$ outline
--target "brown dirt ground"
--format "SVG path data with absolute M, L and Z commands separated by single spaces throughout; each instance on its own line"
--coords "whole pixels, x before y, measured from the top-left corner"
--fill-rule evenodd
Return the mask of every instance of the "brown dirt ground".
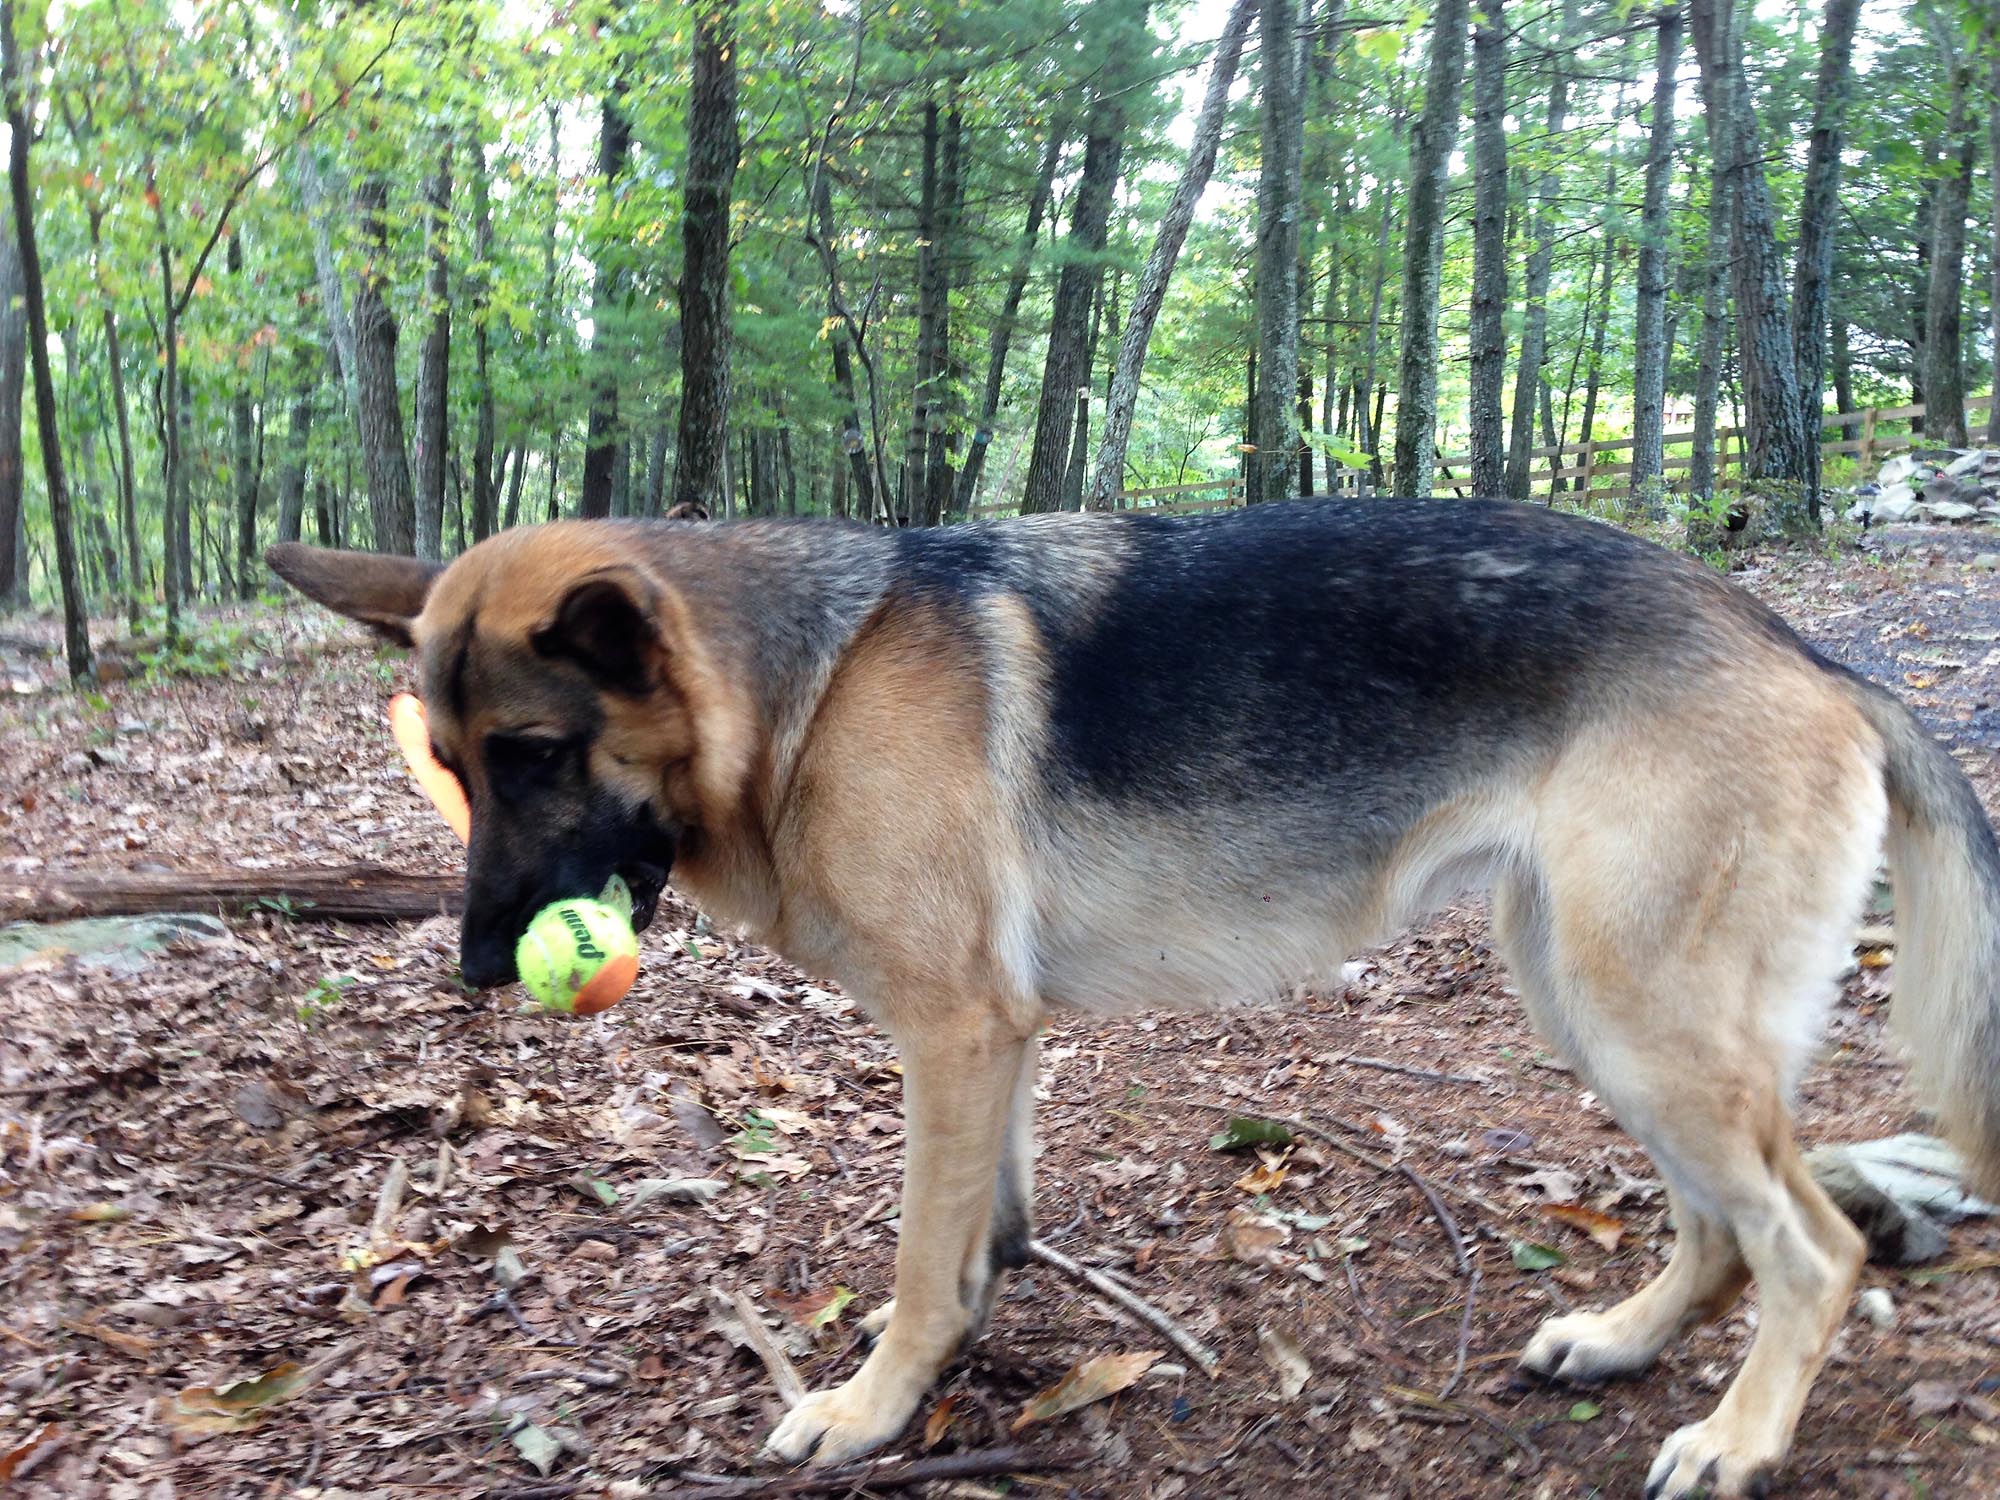
M 716 1330 L 710 1289 L 751 1292 L 815 1387 L 851 1369 L 855 1316 L 888 1294 L 899 1158 L 898 1084 L 888 1046 L 811 979 L 669 907 L 650 934 L 636 992 L 595 1022 L 520 1013 L 517 994 L 468 995 L 451 981 L 452 924 L 349 928 L 232 912 L 228 941 L 188 945 L 124 979 L 66 961 L 0 979 L 0 1458 L 40 1437 L 17 1491 L 76 1497 L 495 1496 L 526 1500 L 701 1491 L 691 1472 L 751 1473 L 780 1403 L 760 1364 Z M 1506 1358 L 1550 1310 L 1605 1302 L 1653 1274 L 1671 1237 L 1649 1163 L 1525 1027 L 1471 908 L 1351 964 L 1343 990 L 1282 1010 L 1057 1026 L 1044 1049 L 1039 1224 L 1058 1248 L 1117 1274 L 1224 1354 L 1220 1377 L 1158 1371 L 1118 1397 L 1021 1434 L 1032 1455 L 1080 1459 L 1073 1471 L 928 1486 L 931 1495 L 1360 1496 L 1634 1495 L 1659 1440 L 1712 1405 L 1746 1346 L 1755 1302 L 1671 1352 L 1650 1377 L 1588 1392 L 1511 1384 Z M 55 688 L 49 622 L 10 623 L 0 658 L 0 880 L 51 867 L 252 867 L 365 859 L 448 870 L 456 851 L 395 760 L 381 706 L 405 667 L 302 607 L 240 614 L 225 676 L 119 683 L 89 702 Z M 1891 1332 L 1851 1316 L 1805 1416 L 1784 1492 L 1861 1498 L 1993 1495 L 2000 1481 L 2000 1225 L 1955 1229 L 1949 1270 L 1928 1279 L 1870 1266 L 1897 1309 Z M 1743 578 L 1832 654 L 1897 687 L 1955 741 L 1991 809 L 2000 780 L 2000 576 L 1972 560 L 2000 540 L 1911 531 L 1839 554 L 1761 558 Z M 985 1340 L 946 1374 L 944 1452 L 999 1444 L 1023 1402 L 1087 1356 L 1167 1347 L 1058 1274 L 1039 1268 L 1012 1279 Z M 1880 1033 L 1887 969 L 1852 976 L 1799 1106 L 1807 1140 L 1871 1137 L 1917 1124 Z M 1460 1387 L 1438 1399 L 1456 1357 L 1465 1291 L 1443 1231 L 1410 1178 L 1309 1141 L 1263 1203 L 1238 1183 L 1255 1161 L 1208 1149 L 1227 1112 L 1309 1114 L 1331 1134 L 1464 1196 L 1448 1200 L 1482 1272 Z M 311 1377 L 268 1409 L 208 1408 L 180 1393 L 260 1376 L 291 1361 Z M 1273 1266 L 1233 1258 L 1232 1210 L 1291 1215 Z M 1265 1327 L 1292 1334 L 1314 1370 L 1301 1396 L 1283 1401 L 1257 1343 Z M 409 1184 L 370 1270 L 344 1270 L 397 1163 Z M 633 1202 L 647 1177 L 718 1176 L 729 1186 L 707 1204 Z M 1616 1219 L 1615 1250 L 1549 1216 L 1551 1196 L 1579 1196 Z M 508 1435 L 530 1423 L 560 1446 L 540 1475 Z M 1546 1243 L 1565 1258 L 1553 1271 L 1517 1271 L 1512 1242 Z M 857 1294 L 828 1331 L 801 1324 L 838 1286 Z M 493 1295 L 503 1246 L 524 1274 L 504 1304 Z M 1381 1071 L 1355 1057 L 1473 1080 Z

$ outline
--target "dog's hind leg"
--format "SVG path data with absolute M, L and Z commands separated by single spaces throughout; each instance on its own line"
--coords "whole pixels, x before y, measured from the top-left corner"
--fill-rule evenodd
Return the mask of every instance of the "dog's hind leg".
M 1593 1379 L 1642 1367 L 1684 1328 L 1727 1311 L 1749 1279 L 1761 1300 L 1757 1330 L 1742 1369 L 1712 1414 L 1669 1437 L 1648 1477 L 1647 1500 L 1761 1494 L 1788 1451 L 1809 1390 L 1845 1309 L 1864 1254 L 1863 1240 L 1806 1172 L 1794 1142 L 1787 1098 L 1809 1054 L 1873 866 L 1887 810 L 1866 738 L 1836 711 L 1815 724 L 1807 700 L 1795 717 L 1814 753 L 1788 743 L 1784 732 L 1676 752 L 1668 727 L 1624 734 L 1607 747 L 1574 748 L 1540 791 L 1534 857 L 1504 887 L 1495 923 L 1533 1019 L 1649 1154 L 1667 1183 L 1680 1239 L 1655 1283 L 1611 1310 L 1552 1319 L 1530 1343 L 1523 1362 L 1534 1371 Z

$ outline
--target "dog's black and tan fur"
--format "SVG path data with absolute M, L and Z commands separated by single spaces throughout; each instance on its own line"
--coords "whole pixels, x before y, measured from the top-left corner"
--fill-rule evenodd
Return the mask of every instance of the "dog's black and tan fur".
M 514 939 L 537 906 L 625 871 L 647 916 L 666 872 L 709 911 L 849 989 L 904 1055 L 908 1153 L 894 1311 L 855 1377 L 796 1406 L 770 1440 L 779 1455 L 838 1459 L 892 1439 L 1026 1249 L 1036 1032 L 1051 1011 L 1203 1006 L 1277 996 L 1468 887 L 1493 890 L 1496 937 L 1533 1019 L 1652 1154 L 1667 1182 L 1678 1239 L 1660 1278 L 1611 1310 L 1551 1318 L 1523 1356 L 1532 1371 L 1584 1380 L 1637 1370 L 1756 1281 L 1763 1309 L 1745 1366 L 1716 1411 L 1668 1439 L 1647 1485 L 1652 1496 L 1756 1491 L 1780 1462 L 1855 1280 L 1863 1241 L 1801 1168 L 1787 1114 L 1885 836 L 1897 880 L 1899 1021 L 1926 1091 L 1989 1188 L 2000 1178 L 2000 854 L 1974 796 L 1952 763 L 1892 698 L 1814 655 L 1764 608 L 1695 565 L 1596 524 L 1496 503 L 1305 503 L 1197 519 L 1067 516 L 906 532 L 810 523 L 561 523 L 498 535 L 441 572 L 401 560 L 278 548 L 273 566 L 312 597 L 416 644 L 436 750 L 464 779 L 473 809 L 462 967 L 475 985 L 510 980 Z

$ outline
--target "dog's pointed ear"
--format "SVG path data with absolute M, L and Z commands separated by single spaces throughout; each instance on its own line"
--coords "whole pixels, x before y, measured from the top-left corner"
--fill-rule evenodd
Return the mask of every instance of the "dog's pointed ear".
M 573 584 L 548 620 L 530 636 L 535 650 L 543 656 L 574 661 L 607 689 L 631 695 L 643 695 L 659 683 L 658 664 L 665 647 L 660 617 L 660 594 L 657 585 L 636 569 L 615 566 L 586 575 Z
M 414 645 L 410 625 L 421 611 L 430 588 L 443 566 L 408 557 L 312 547 L 297 543 L 280 543 L 266 550 L 265 561 L 280 578 L 316 602 L 367 625 L 392 642 L 407 647 Z

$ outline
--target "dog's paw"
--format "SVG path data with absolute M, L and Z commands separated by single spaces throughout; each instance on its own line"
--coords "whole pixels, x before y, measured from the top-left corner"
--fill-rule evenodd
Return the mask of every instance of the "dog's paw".
M 1760 1500 L 1767 1494 L 1782 1456 L 1750 1451 L 1726 1425 L 1714 1418 L 1679 1429 L 1666 1440 L 1649 1473 L 1643 1500 L 1685 1500 L 1698 1494 L 1713 1500 Z
M 831 1464 L 869 1452 L 894 1438 L 908 1422 L 916 1403 L 886 1403 L 864 1389 L 861 1376 L 839 1387 L 809 1394 L 784 1417 L 765 1444 L 766 1453 L 788 1462 Z
M 1645 1370 L 1657 1359 L 1658 1347 L 1649 1341 L 1636 1340 L 1620 1327 L 1614 1313 L 1584 1312 L 1549 1318 L 1541 1325 L 1520 1357 L 1519 1366 L 1524 1372 L 1547 1379 L 1589 1384 Z

